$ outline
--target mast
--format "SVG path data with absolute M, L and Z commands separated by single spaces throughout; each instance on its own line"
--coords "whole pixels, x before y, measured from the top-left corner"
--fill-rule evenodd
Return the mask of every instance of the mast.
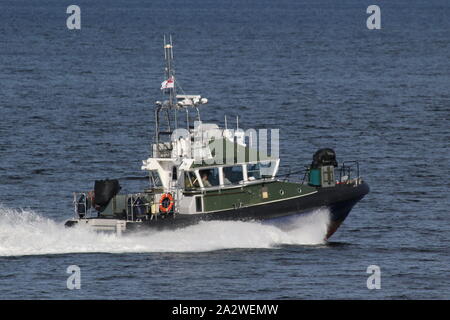
M 161 135 L 166 136 L 170 136 L 172 129 L 171 117 L 175 118 L 174 119 L 176 129 L 177 125 L 177 114 L 176 95 L 175 74 L 173 60 L 173 46 L 172 37 L 170 34 L 168 40 L 164 34 L 164 52 L 165 64 L 164 75 L 165 79 L 161 84 L 161 89 L 164 94 L 168 94 L 168 100 L 156 102 L 155 117 L 155 143 L 158 144 L 161 142 Z M 163 126 L 161 122 L 165 116 L 165 126 Z M 173 109 L 174 115 L 170 115 Z
M 186 126 L 189 131 L 190 125 L 189 108 L 194 108 L 197 112 L 197 120 L 200 121 L 200 115 L 198 105 L 205 104 L 209 101 L 199 95 L 177 95 L 177 85 L 175 77 L 173 49 L 172 35 L 167 38 L 164 34 L 164 51 L 165 65 L 164 74 L 165 78 L 161 85 L 161 89 L 164 94 L 168 95 L 168 98 L 163 101 L 156 101 L 155 116 L 155 144 L 157 148 L 166 148 L 160 143 L 171 143 L 170 138 L 173 130 L 178 128 L 178 111 L 182 110 L 186 111 Z M 181 92 L 184 91 L 180 88 Z
M 171 108 L 175 106 L 174 101 L 175 103 L 176 97 L 176 90 L 174 73 L 173 62 L 173 46 L 172 37 L 173 36 L 169 35 L 169 40 L 168 42 L 164 34 L 164 50 L 166 66 L 165 69 L 165 79 L 167 86 L 165 90 L 169 95 L 169 107 Z M 169 83 L 172 82 L 172 84 Z

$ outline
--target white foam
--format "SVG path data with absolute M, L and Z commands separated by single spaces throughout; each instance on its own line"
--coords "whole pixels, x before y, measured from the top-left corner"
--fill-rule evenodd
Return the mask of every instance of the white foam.
M 185 228 L 167 231 L 149 231 L 119 237 L 114 234 L 97 233 L 83 228 L 66 228 L 61 224 L 28 210 L 16 210 L 0 207 L 0 256 L 40 255 L 45 254 L 80 253 L 105 252 L 110 253 L 137 252 L 196 252 L 238 248 L 271 248 L 283 245 L 305 245 L 324 244 L 330 212 L 326 209 L 319 209 L 307 215 L 302 215 L 290 219 L 287 229 L 257 222 L 219 221 L 203 222 Z

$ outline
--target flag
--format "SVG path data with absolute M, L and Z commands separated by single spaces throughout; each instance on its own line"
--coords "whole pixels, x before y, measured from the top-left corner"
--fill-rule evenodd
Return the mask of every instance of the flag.
M 174 88 L 174 81 L 173 77 L 170 77 L 169 79 L 162 82 L 161 85 L 161 90 L 172 88 Z

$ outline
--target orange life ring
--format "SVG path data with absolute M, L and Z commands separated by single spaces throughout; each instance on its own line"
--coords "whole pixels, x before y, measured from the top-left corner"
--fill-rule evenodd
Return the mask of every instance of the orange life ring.
M 170 193 L 166 193 L 162 195 L 159 204 L 159 208 L 160 212 L 165 213 L 170 212 L 172 209 L 174 205 L 174 202 L 173 197 Z M 170 200 L 167 203 L 166 199 Z

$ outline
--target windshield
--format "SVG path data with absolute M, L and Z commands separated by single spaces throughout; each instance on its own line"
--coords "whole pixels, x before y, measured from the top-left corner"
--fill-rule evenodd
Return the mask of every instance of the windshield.
M 192 172 L 186 171 L 184 177 L 185 189 L 194 189 L 199 187 L 199 183 L 196 177 L 194 172 Z

